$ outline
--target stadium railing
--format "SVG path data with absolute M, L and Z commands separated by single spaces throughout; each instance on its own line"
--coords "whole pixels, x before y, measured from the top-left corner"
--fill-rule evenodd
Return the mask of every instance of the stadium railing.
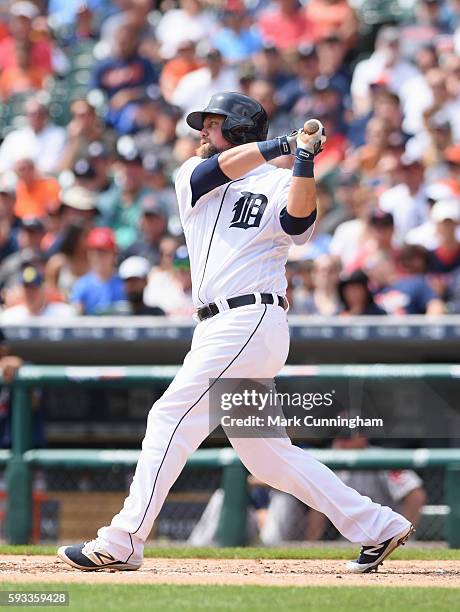
M 12 441 L 11 451 L 0 453 L 0 463 L 6 464 L 7 500 L 6 535 L 11 544 L 29 543 L 32 529 L 32 482 L 31 471 L 33 467 L 98 468 L 109 466 L 135 466 L 140 451 L 126 450 L 65 449 L 31 449 L 32 420 L 31 389 L 39 387 L 82 385 L 86 387 L 149 385 L 154 381 L 170 381 L 178 370 L 177 366 L 100 366 L 23 366 L 19 371 L 13 384 Z M 455 448 L 384 449 L 355 450 L 308 450 L 311 454 L 333 469 L 418 469 L 434 466 L 445 467 L 445 482 L 446 502 L 449 508 L 446 525 L 446 538 L 450 547 L 460 547 L 460 449 Z M 247 492 L 247 472 L 231 448 L 219 449 L 201 449 L 189 458 L 186 469 L 222 469 L 222 487 L 224 491 L 224 503 L 220 518 L 217 541 L 222 546 L 244 545 L 246 532 Z M 280 374 L 280 378 L 314 377 L 355 379 L 370 378 L 434 378 L 451 380 L 458 378 L 458 366 L 447 364 L 423 365 L 389 365 L 378 364 L 367 366 L 286 366 Z

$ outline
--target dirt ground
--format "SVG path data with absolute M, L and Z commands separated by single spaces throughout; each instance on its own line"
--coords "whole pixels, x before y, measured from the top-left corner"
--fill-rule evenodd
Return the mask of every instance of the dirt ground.
M 0 559 L 0 582 L 59 582 L 134 584 L 201 584 L 307 586 L 319 585 L 330 586 L 431 586 L 460 587 L 460 561 L 385 561 L 377 573 L 358 575 L 349 574 L 345 569 L 343 560 L 245 560 L 187 559 L 183 560 L 148 558 L 140 570 L 132 572 L 117 572 L 113 571 L 83 572 L 73 569 L 57 558 L 45 556 L 2 555 Z

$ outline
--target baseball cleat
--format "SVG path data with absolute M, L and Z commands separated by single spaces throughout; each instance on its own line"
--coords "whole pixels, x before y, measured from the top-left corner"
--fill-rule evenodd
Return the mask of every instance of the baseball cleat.
M 136 570 L 142 565 L 121 561 L 116 559 L 101 546 L 97 539 L 85 542 L 86 543 L 69 546 L 61 546 L 58 550 L 57 554 L 60 559 L 75 568 L 85 571 L 96 571 L 104 569 L 118 570 L 123 571 Z
M 350 561 L 346 564 L 346 568 L 353 573 L 367 573 L 378 570 L 378 566 L 399 546 L 405 544 L 411 534 L 416 531 L 412 524 L 404 530 L 404 531 L 380 544 L 375 546 L 362 546 L 359 557 L 354 561 Z

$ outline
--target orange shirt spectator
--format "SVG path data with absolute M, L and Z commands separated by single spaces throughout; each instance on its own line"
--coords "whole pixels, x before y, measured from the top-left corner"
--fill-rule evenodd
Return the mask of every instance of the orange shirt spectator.
M 0 99 L 6 101 L 14 94 L 38 90 L 42 89 L 45 78 L 48 74 L 46 70 L 39 66 L 34 65 L 32 61 L 32 45 L 27 42 L 18 42 L 16 45 L 16 51 L 17 65 L 8 67 L 4 71 L 0 73 Z
M 324 39 L 332 35 L 339 36 L 350 48 L 356 37 L 358 24 L 355 13 L 346 0 L 309 0 L 304 12 L 313 26 L 313 33 L 315 41 Z
M 38 174 L 32 161 L 28 159 L 22 159 L 17 162 L 15 166 L 15 170 L 18 177 L 18 181 L 16 187 L 16 195 L 15 212 L 16 216 L 21 218 L 30 217 L 35 217 L 39 218 L 45 216 L 50 205 L 59 200 L 60 187 L 58 181 L 51 177 L 43 177 Z
M 202 67 L 203 63 L 196 58 L 195 53 L 195 44 L 191 41 L 184 41 L 179 46 L 177 56 L 167 62 L 163 67 L 160 78 L 160 84 L 162 95 L 167 101 L 171 101 L 173 93 L 179 82 L 185 75 Z

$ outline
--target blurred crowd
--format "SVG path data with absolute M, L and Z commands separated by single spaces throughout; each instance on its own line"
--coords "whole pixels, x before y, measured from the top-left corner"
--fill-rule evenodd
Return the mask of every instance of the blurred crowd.
M 198 134 L 189 130 L 183 115 L 204 106 L 212 94 L 222 90 L 240 91 L 260 100 L 270 117 L 270 137 L 290 132 L 312 116 L 324 123 L 329 142 L 315 163 L 320 216 L 311 242 L 292 248 L 287 267 L 289 301 L 292 314 L 325 315 L 443 314 L 460 312 L 460 0 L 414 0 L 373 3 L 368 0 L 111 0 L 4 0 L 0 5 L 0 260 L 1 322 L 20 323 L 31 317 L 117 314 L 189 316 L 193 313 L 189 260 L 179 220 L 173 185 L 177 167 L 196 152 Z

